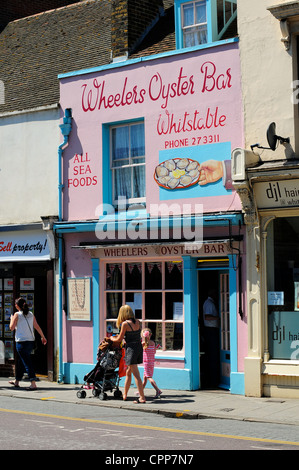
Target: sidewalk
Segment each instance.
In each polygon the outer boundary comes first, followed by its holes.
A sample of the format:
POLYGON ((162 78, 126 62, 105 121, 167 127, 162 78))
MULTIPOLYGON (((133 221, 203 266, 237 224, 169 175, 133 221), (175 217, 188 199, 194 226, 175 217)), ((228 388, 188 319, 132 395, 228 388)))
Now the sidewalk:
POLYGON ((256 398, 232 395, 228 391, 218 390, 179 391, 173 390, 163 390, 162 399, 153 399, 155 393, 153 388, 145 388, 146 404, 134 404, 136 388, 130 388, 127 402, 114 398, 113 393, 107 392, 108 400, 102 400, 92 395, 92 390, 86 390, 86 398, 77 398, 77 391, 81 389, 81 385, 60 384, 41 379, 37 384, 39 390, 33 391, 26 391, 31 382, 22 381, 19 388, 14 388, 7 382, 12 379, 0 377, 0 396, 17 397, 31 399, 64 402, 85 405, 138 410, 145 412, 159 413, 169 417, 190 419, 221 418, 248 421, 263 422, 295 425, 299 426, 299 399, 273 398, 266 397, 262 398, 256 398))

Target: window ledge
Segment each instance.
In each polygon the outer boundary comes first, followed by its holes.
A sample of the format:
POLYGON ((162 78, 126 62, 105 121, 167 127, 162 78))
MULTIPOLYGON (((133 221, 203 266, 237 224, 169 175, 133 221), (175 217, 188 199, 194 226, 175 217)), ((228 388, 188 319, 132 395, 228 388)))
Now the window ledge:
POLYGON ((179 352, 171 351, 163 351, 158 350, 156 353, 155 360, 175 360, 184 361, 185 359, 184 353, 180 351, 179 352))
POLYGON ((222 40, 215 41, 202 44, 195 46, 189 47, 185 47, 177 48, 176 51, 178 53, 185 53, 194 51, 198 50, 207 49, 224 45, 232 43, 239 42, 239 38, 237 37, 233 37, 235 38, 230 38, 222 40))
POLYGON ((299 365, 299 360, 295 360, 281 359, 271 359, 265 364, 286 364, 299 365))
POLYGON ((262 371, 262 375, 277 376, 299 376, 299 360, 286 360, 272 359, 263 364, 262 371))

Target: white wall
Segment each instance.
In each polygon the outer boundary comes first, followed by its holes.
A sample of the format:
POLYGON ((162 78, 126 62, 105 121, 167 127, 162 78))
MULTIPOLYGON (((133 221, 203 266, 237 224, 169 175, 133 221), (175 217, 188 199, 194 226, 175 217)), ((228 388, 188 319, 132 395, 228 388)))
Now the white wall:
MULTIPOLYGON (((294 108, 291 100, 292 96, 293 69, 292 56, 292 48, 287 52, 281 39, 282 35, 279 22, 267 8, 276 4, 283 4, 283 0, 276 1, 272 0, 238 0, 238 31, 240 38, 240 49, 244 106, 245 138, 246 148, 250 150, 250 145, 258 143, 268 148, 266 133, 268 126, 272 121, 276 122, 276 130, 278 135, 285 137, 290 137, 292 146, 295 150, 294 133, 294 108)), ((262 160, 285 158, 284 147, 280 145, 275 153, 270 150, 262 152, 262 160)))
POLYGON ((58 215, 58 146, 61 140, 60 135, 59 122, 60 114, 59 109, 56 107, 48 110, 4 115, 0 116, 0 224, 24 224, 34 222, 41 222, 41 216, 58 215))

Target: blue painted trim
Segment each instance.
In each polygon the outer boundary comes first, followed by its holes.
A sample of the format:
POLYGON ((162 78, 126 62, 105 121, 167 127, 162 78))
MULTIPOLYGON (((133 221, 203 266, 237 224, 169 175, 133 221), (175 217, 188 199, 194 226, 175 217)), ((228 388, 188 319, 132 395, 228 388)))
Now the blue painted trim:
POLYGON ((231 383, 231 388, 230 390, 231 394, 241 395, 245 395, 245 376, 243 372, 233 372, 230 377, 231 383))
MULTIPOLYGON (((237 322, 238 318, 237 305, 237 272, 234 267, 235 267, 237 262, 236 255, 228 255, 229 261, 229 283, 230 305, 230 365, 231 369, 230 380, 230 385, 229 389, 232 394, 238 394, 245 395, 244 373, 238 371, 238 337, 237 322)), ((197 267, 197 271, 204 270, 208 270, 227 271, 227 267, 219 267, 205 268, 197 267)))
MULTIPOLYGON (((176 49, 183 49, 183 39, 182 22, 182 18, 181 9, 182 5, 186 3, 190 3, 190 0, 175 0, 174 10, 175 12, 175 21, 176 43, 176 49)), ((203 48, 208 45, 210 47, 214 45, 213 41, 212 32, 212 20, 213 22, 212 13, 212 9, 211 0, 206 0, 206 5, 207 27, 208 43, 203 45, 197 46, 195 47, 203 48)))
MULTIPOLYGON (((185 320, 184 318, 185 337, 189 339, 185 343, 185 357, 163 356, 157 355, 157 360, 163 359, 185 361, 185 367, 182 369, 156 367, 154 377, 157 382, 159 387, 167 389, 178 390, 196 390, 200 388, 199 351, 198 326, 198 308, 197 263, 197 259, 189 256, 183 256, 184 261, 183 265, 185 320)), ((237 304, 237 273, 234 268, 236 261, 236 255, 229 255, 229 269, 230 303, 231 363, 230 392, 233 394, 245 395, 244 372, 238 372, 238 363, 237 304)), ((92 262, 93 288, 93 356, 94 364, 86 364, 66 363, 62 364, 63 368, 65 383, 82 383, 84 376, 93 368, 96 361, 96 351, 99 341, 100 336, 99 323, 100 316, 99 307, 99 260, 95 258, 92 262)), ((218 268, 218 270, 227 270, 227 268, 218 268)), ((141 375, 144 368, 140 367, 141 375)), ((123 387, 123 378, 120 384, 123 387)))
POLYGON ((102 200, 107 204, 112 205, 112 176, 110 166, 110 125, 104 123, 102 126, 102 167, 103 175, 106 175, 102 182, 102 200))
POLYGON ((237 323, 238 319, 237 304, 237 272, 235 268, 237 264, 237 255, 229 255, 229 279, 230 301, 230 344, 231 352, 230 350, 231 363, 230 386, 230 392, 233 394, 240 394, 245 395, 245 388, 244 373, 238 371, 238 334, 237 323))
MULTIPOLYGON (((90 222, 58 222, 53 225, 54 232, 59 233, 73 233, 94 232, 98 223, 106 224, 110 221, 114 228, 119 227, 123 229, 127 227, 121 227, 121 224, 128 224, 132 219, 136 219, 136 212, 131 212, 127 212, 124 218, 116 214, 103 216, 98 220, 90 222)), ((202 216, 194 216, 189 218, 198 226, 202 224, 204 226, 228 226, 228 221, 229 219, 232 225, 239 225, 240 221, 243 225, 243 217, 242 213, 233 213, 235 214, 219 215, 215 214, 202 216)), ((166 226, 169 222, 168 218, 160 218, 154 219, 148 217, 140 218, 140 222, 146 223, 152 227, 161 227, 166 226)), ((173 227, 177 224, 181 224, 182 217, 174 217, 171 221, 173 227)))
POLYGON ((175 29, 176 35, 175 33, 176 43, 176 48, 178 49, 182 49, 183 47, 183 36, 182 31, 181 10, 181 6, 183 2, 184 4, 186 0, 175 0, 174 4, 175 22, 175 29))
POLYGON ((237 343, 238 338, 237 331, 237 272, 234 268, 237 262, 236 255, 229 255, 229 284, 230 306, 230 333, 231 369, 231 373, 238 371, 238 367, 237 354, 238 354, 237 343))
POLYGON ((207 29, 208 43, 212 43, 213 41, 213 30, 212 25, 214 20, 213 15, 212 8, 212 4, 211 0, 206 0, 206 6, 207 24, 207 29))
MULTIPOLYGON (((190 377, 191 375, 190 370, 185 369, 163 368, 155 367, 153 378, 161 389, 176 390, 191 390, 191 381, 190 377)), ((63 366, 65 374, 64 382, 71 384, 83 384, 84 380, 83 381, 84 376, 94 368, 95 364, 69 363, 63 363, 63 366)), ((120 383, 120 387, 124 387, 124 378, 121 378, 120 383)), ((143 376, 143 368, 141 365, 139 369, 141 377, 143 376)), ((132 387, 134 387, 135 383, 133 379, 132 383, 132 387)))
POLYGON ((132 65, 138 64, 142 62, 147 62, 153 60, 161 59, 174 56, 198 51, 217 47, 240 42, 238 38, 231 38, 229 39, 223 40, 192 47, 182 49, 158 54, 144 57, 134 59, 130 59, 123 62, 119 62, 110 64, 106 64, 101 66, 79 70, 58 75, 58 79, 63 79, 93 73, 98 73, 103 71, 125 67, 132 65))
POLYGON ((185 368, 190 370, 190 382, 191 390, 197 390, 200 386, 199 355, 198 323, 198 299, 197 276, 197 258, 193 258, 189 256, 182 256, 183 262, 183 274, 184 296, 184 310, 185 314, 184 318, 185 354, 185 368))
MULTIPOLYGON (((190 3, 190 0, 175 0, 175 20, 176 42, 176 46, 178 49, 183 48, 183 38, 182 23, 181 6, 186 3, 190 3)), ((212 26, 213 17, 212 12, 212 7, 211 0, 206 0, 206 7, 207 29, 207 33, 208 43, 211 47, 212 43, 213 45, 212 26)), ((203 45, 196 47, 201 47, 205 45, 203 45)))
POLYGON ((59 296, 58 303, 58 360, 58 382, 64 382, 63 357, 63 278, 62 274, 63 270, 63 242, 62 237, 59 237, 58 242, 58 267, 59 277, 58 281, 59 285, 58 298, 59 296))
POLYGON ((108 204, 113 205, 112 182, 112 173, 110 165, 110 128, 120 124, 123 125, 135 123, 139 122, 144 124, 144 117, 143 117, 126 120, 109 122, 109 124, 102 124, 102 167, 103 173, 102 173, 105 177, 102 182, 102 199, 104 202, 104 204, 108 204))
POLYGON ((63 119, 63 124, 60 124, 59 127, 62 133, 64 139, 62 143, 58 146, 58 217, 61 222, 62 219, 63 208, 62 205, 62 193, 64 185, 62 179, 62 156, 64 148, 68 142, 70 133, 72 128, 72 116, 71 109, 67 108, 65 111, 65 115, 63 119))
POLYGON ((92 266, 92 309, 93 331, 93 360, 95 364, 97 360, 97 349, 100 342, 100 311, 99 307, 100 303, 99 292, 100 292, 99 285, 99 273, 100 275, 99 266, 99 258, 91 258, 92 266))

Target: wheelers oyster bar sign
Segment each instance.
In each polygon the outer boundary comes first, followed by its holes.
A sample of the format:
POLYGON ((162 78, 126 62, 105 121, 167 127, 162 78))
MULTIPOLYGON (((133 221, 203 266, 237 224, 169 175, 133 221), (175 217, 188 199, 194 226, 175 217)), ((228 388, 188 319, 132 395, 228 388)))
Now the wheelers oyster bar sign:
POLYGON ((269 182, 256 183, 254 186, 254 190, 257 203, 259 208, 276 208, 280 207, 286 208, 295 207, 299 206, 299 179, 289 179, 290 180, 267 181, 269 182))

